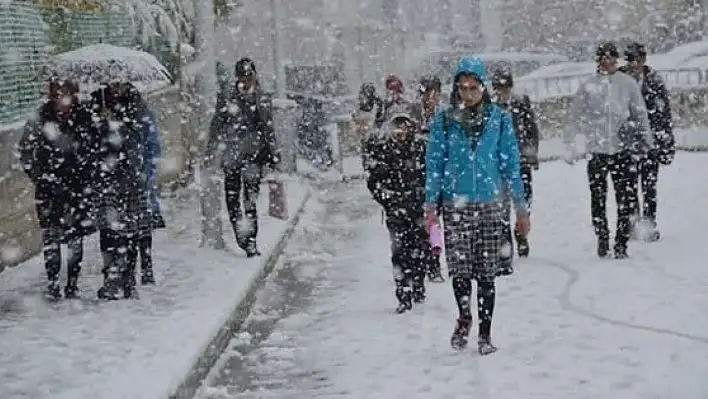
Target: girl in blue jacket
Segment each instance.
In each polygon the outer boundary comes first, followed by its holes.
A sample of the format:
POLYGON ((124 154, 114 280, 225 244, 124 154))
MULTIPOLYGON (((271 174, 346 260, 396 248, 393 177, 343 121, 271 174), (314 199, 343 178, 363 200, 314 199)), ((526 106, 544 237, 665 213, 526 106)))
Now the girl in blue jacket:
POLYGON ((503 265, 503 257, 510 256, 511 246, 504 232, 505 221, 503 196, 506 188, 510 190, 516 213, 516 230, 526 236, 530 228, 528 209, 520 173, 520 156, 511 116, 492 103, 486 89, 487 73, 482 60, 473 57, 461 59, 456 73, 449 108, 438 112, 432 124, 426 156, 426 221, 428 226, 439 223, 435 210, 441 204, 444 223, 445 249, 447 265, 460 314, 450 343, 454 349, 466 348, 472 318, 470 300, 472 288, 471 280, 476 280, 478 285, 477 295, 479 324, 478 351, 484 356, 497 350, 491 343, 491 326, 495 297, 495 279, 503 265))

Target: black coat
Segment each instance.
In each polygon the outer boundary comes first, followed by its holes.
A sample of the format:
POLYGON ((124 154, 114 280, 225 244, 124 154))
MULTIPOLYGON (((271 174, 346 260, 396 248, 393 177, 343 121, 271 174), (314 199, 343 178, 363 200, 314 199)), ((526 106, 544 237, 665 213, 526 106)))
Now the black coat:
POLYGON ((209 164, 220 158, 221 167, 229 169, 239 168, 249 164, 255 164, 261 166, 275 166, 279 160, 273 124, 270 97, 258 92, 251 96, 244 95, 234 86, 222 90, 218 93, 215 114, 210 125, 209 136, 205 156, 205 162, 209 164))
POLYGON ((390 139, 373 144, 366 167, 368 173, 367 186, 375 200, 382 205, 389 220, 394 219, 422 222, 425 197, 425 141, 417 137, 404 145, 397 143, 390 139))
POLYGON ((144 168, 144 135, 147 130, 146 125, 150 123, 147 107, 138 90, 131 86, 127 93, 118 99, 109 92, 101 89, 92 94, 92 112, 98 126, 97 139, 94 143, 95 161, 95 172, 94 179, 97 196, 98 229, 116 229, 127 235, 150 231, 150 218, 146 172, 144 168))
POLYGON ((35 186, 35 201, 40 228, 59 228, 63 239, 67 240, 91 234, 95 230, 94 193, 92 189, 93 173, 93 150, 92 143, 97 131, 93 123, 90 111, 77 103, 72 109, 71 116, 67 119, 60 119, 53 111, 50 103, 46 103, 39 108, 36 119, 28 121, 18 148, 22 167, 35 186))
MULTIPOLYGON (((673 132, 672 113, 669 93, 663 80, 659 74, 648 66, 644 66, 644 73, 643 80, 640 81, 642 94, 644 99, 648 114, 650 126, 654 134, 657 155, 663 163, 669 163, 675 152, 675 138, 673 132)), ((627 66, 623 66, 619 70, 634 77, 627 66)))
POLYGON ((511 114, 513 123, 517 138, 522 163, 530 166, 537 167, 539 163, 538 157, 539 141, 539 131, 531 104, 530 98, 526 95, 521 96, 513 95, 508 104, 498 103, 501 107, 511 114))

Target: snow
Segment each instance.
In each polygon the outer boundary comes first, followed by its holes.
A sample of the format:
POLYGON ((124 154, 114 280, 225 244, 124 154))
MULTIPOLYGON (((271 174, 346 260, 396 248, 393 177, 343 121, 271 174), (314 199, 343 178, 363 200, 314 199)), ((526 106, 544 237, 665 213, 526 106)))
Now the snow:
MULTIPOLYGON (((279 319, 269 335, 249 337, 260 342, 253 348, 243 348, 244 336, 233 342, 200 394, 199 399, 340 397, 347 398, 559 398, 596 398, 619 399, 660 398, 702 399, 708 396, 708 316, 706 312, 708 276, 702 242, 708 234, 708 215, 695 205, 706 201, 708 185, 697 185, 691 177, 708 167, 708 154, 680 153, 673 165, 662 170, 659 186, 659 223, 664 240, 652 244, 631 242, 629 260, 598 260, 595 254, 595 241, 589 216, 589 196, 584 162, 571 167, 561 162, 542 165, 535 177, 535 205, 532 223, 530 258, 517 262, 514 276, 498 279, 493 338, 500 351, 483 359, 472 349, 456 353, 448 345, 457 311, 449 283, 428 285, 428 302, 405 315, 395 315, 387 233, 379 211, 361 183, 353 183, 347 192, 331 195, 325 205, 339 212, 334 220, 310 213, 310 218, 324 220, 317 226, 304 227, 292 238, 300 247, 289 251, 278 269, 293 268, 301 284, 309 280, 315 287, 302 309, 279 319), (307 242, 311 251, 306 262, 299 258, 307 242)), ((275 317, 264 297, 257 319, 275 317)))
POLYGON ((162 65, 156 57, 149 53, 128 48, 106 44, 93 44, 71 51, 59 54, 51 62, 52 68, 60 73, 64 72, 71 73, 82 69, 83 64, 103 68, 103 72, 114 77, 114 73, 124 74, 126 70, 130 72, 127 76, 119 76, 133 82, 143 82, 150 83, 158 81, 169 83, 170 75, 166 68, 162 65), (113 65, 116 61, 118 65, 113 65))
MULTIPOLYGON (((45 282, 41 257, 37 257, 17 267, 5 271, 0 280, 0 353, 4 354, 0 368, 0 397, 37 399, 128 398, 132 399, 166 397, 180 383, 209 341, 226 320, 284 231, 287 223, 267 216, 268 186, 263 185, 259 206, 260 220, 259 245, 264 257, 248 259, 235 244, 227 215, 223 215, 224 237, 229 245, 228 252, 198 248, 201 227, 198 196, 194 191, 180 192, 176 198, 163 198, 163 211, 169 229, 156 232, 154 239, 154 257, 157 286, 140 288, 140 300, 124 300, 111 303, 97 303, 92 300, 100 283, 100 257, 95 236, 87 241, 80 287, 86 299, 50 305, 40 298, 45 282)), ((308 188, 297 180, 287 180, 288 206, 294 216, 308 188)), ((3 256, 14 256, 12 247, 3 252, 3 256)))

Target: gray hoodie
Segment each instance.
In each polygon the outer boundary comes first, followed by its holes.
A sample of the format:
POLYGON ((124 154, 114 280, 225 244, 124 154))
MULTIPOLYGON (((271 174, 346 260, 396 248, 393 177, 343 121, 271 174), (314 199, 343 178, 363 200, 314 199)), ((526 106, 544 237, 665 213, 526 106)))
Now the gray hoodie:
POLYGON ((571 114, 571 128, 565 130, 564 141, 574 154, 575 134, 583 135, 586 141, 586 153, 614 154, 624 151, 638 149, 642 144, 651 147, 653 143, 653 138, 649 124, 648 116, 640 87, 634 79, 628 75, 619 71, 609 75, 596 74, 581 84, 573 99, 571 114))

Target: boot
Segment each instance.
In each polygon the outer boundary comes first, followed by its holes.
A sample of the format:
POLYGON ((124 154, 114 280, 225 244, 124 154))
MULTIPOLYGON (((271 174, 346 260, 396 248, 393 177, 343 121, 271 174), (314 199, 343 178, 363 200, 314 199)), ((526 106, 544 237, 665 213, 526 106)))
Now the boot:
POLYGON ((607 258, 609 254, 609 239, 605 238, 599 238, 598 240, 597 255, 601 258, 607 258))
POLYGON ((144 269, 142 270, 141 279, 141 285, 156 285, 156 280, 155 280, 152 268, 148 268, 150 269, 144 269))
POLYGON ((472 316, 462 317, 457 319, 455 328, 451 338, 451 345, 453 349, 458 350, 462 350, 466 348, 468 344, 468 338, 470 331, 470 327, 472 320, 472 316))
POLYGON ((530 249, 528 240, 525 236, 520 234, 517 232, 515 232, 515 237, 517 246, 517 250, 519 257, 528 257, 529 255, 530 249))
POLYGON ((74 277, 70 277, 67 282, 67 284, 64 289, 64 295, 66 299, 75 299, 79 297, 79 291, 77 283, 78 278, 74 277))
POLYGON ((479 354, 483 356, 491 354, 498 350, 491 342, 491 338, 488 336, 478 336, 478 350, 479 354))
POLYGON ((409 287, 406 287, 400 284, 396 289, 396 296, 399 302, 399 304, 396 309, 396 314, 401 314, 411 310, 412 308, 412 293, 409 287))
POLYGON ((620 244, 615 244, 614 251, 614 258, 617 259, 624 259, 628 258, 627 248, 626 245, 620 244))
POLYGON ((133 268, 128 266, 123 271, 122 275, 122 279, 124 299, 137 299, 137 285, 135 271, 133 268))
POLYGON ((118 300, 121 286, 122 280, 119 268, 114 260, 113 254, 105 254, 104 258, 104 262, 106 261, 110 262, 106 268, 105 266, 103 270, 104 278, 104 284, 98 289, 97 294, 98 298, 109 301, 110 300, 118 300))
POLYGON ((261 256, 261 253, 258 251, 257 246, 255 240, 252 240, 245 246, 245 250, 247 258, 258 257, 256 256, 261 256))
POLYGON ((58 279, 50 279, 47 286, 45 293, 45 297, 49 300, 53 301, 57 301, 61 299, 61 288, 58 279))

